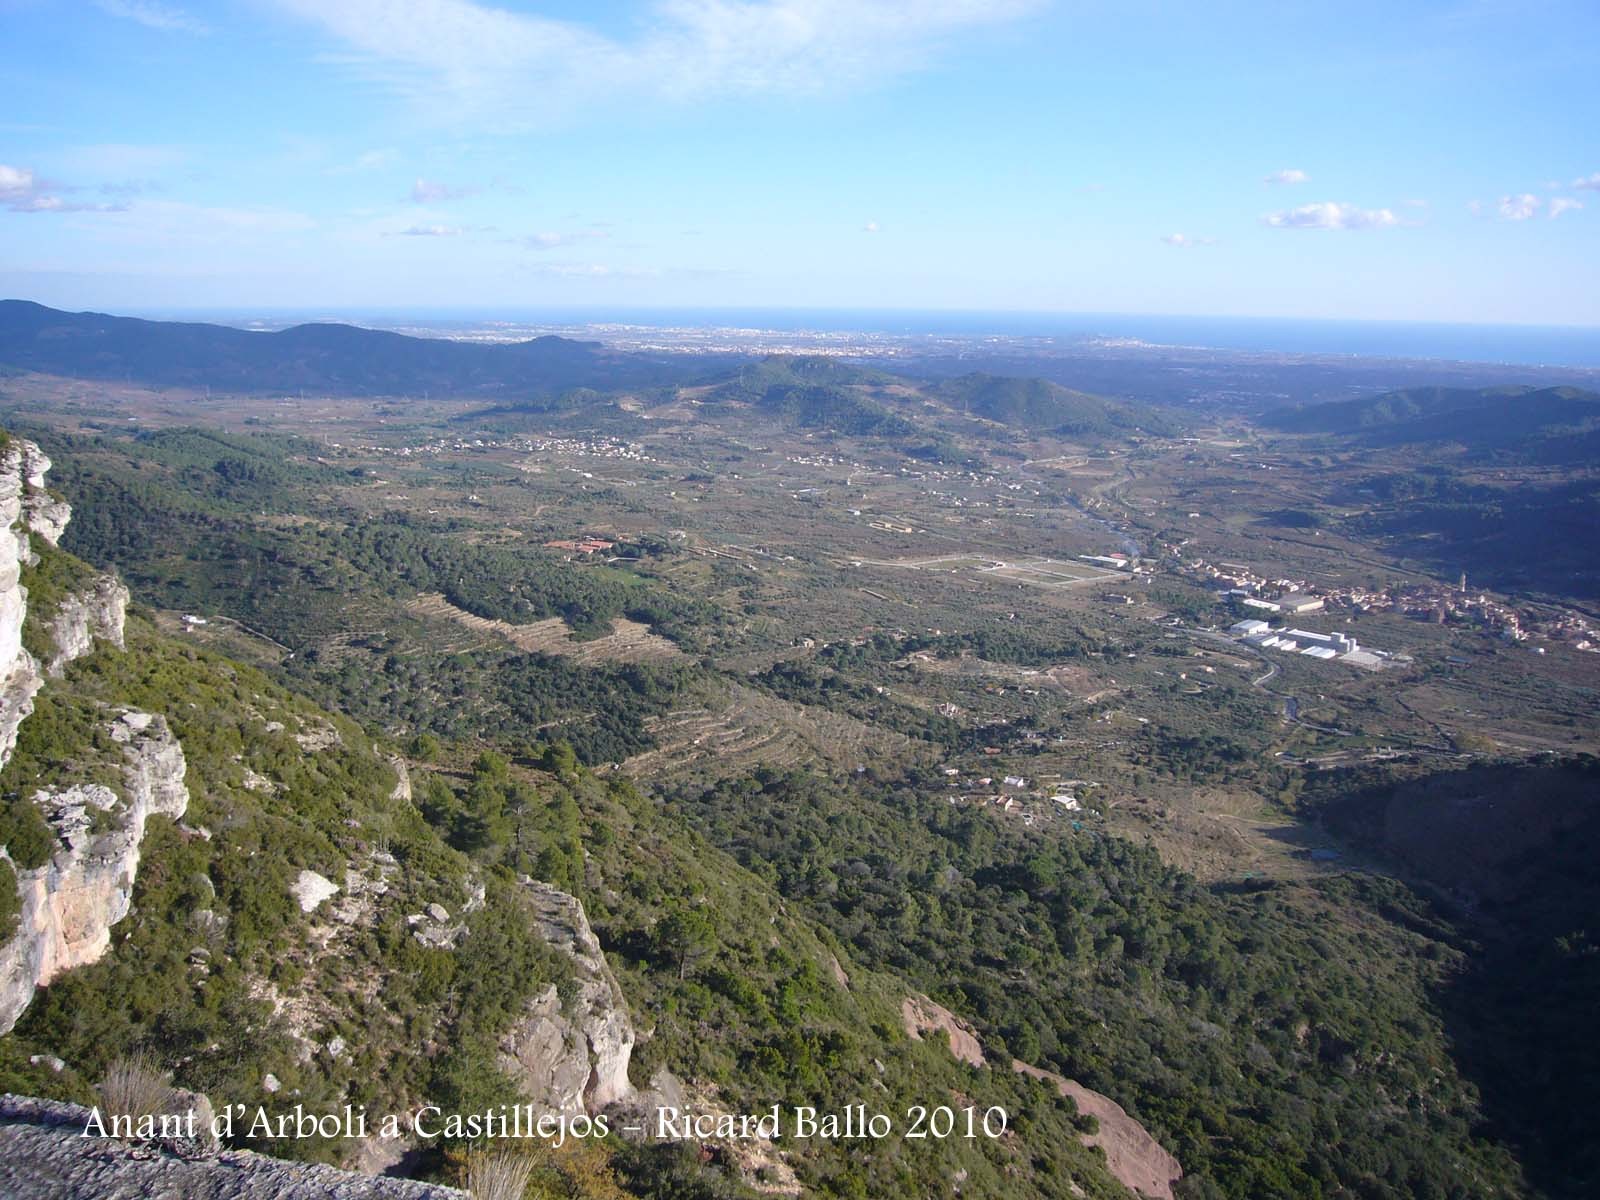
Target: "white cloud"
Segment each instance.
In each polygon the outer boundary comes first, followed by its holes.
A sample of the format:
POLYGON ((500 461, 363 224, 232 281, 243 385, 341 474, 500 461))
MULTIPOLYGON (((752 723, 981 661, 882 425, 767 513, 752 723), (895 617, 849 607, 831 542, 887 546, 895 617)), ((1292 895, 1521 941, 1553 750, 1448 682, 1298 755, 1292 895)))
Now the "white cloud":
POLYGON ((1550 201, 1548 207, 1548 218, 1553 219, 1568 211, 1580 210, 1585 206, 1579 199, 1568 197, 1553 197, 1550 201))
POLYGON ((1542 203, 1538 196, 1529 193, 1505 196, 1500 199, 1497 210, 1500 219, 1510 221, 1521 221, 1529 219, 1537 215, 1542 203))
POLYGON ((870 234, 876 234, 881 232, 881 226, 876 220, 869 220, 862 226, 862 232, 870 234))
POLYGON ((1368 210, 1343 202, 1323 201, 1263 215, 1262 221, 1270 227, 1288 229, 1338 230, 1360 230, 1392 227, 1403 224, 1393 211, 1387 208, 1368 210))
POLYGON ((75 212, 114 212, 123 210, 124 205, 86 204, 68 201, 60 193, 74 189, 39 178, 31 168, 0 164, 0 205, 12 212, 62 213, 75 212))
POLYGON ((544 250, 569 246, 587 241, 607 238, 610 234, 604 229, 595 228, 571 233, 543 232, 528 235, 522 239, 523 244, 532 249, 544 250))
POLYGON ((411 202, 422 204, 440 203, 469 197, 482 190, 474 186, 452 186, 442 182, 417 178, 410 193, 411 202))
POLYGON ((1208 237, 1198 237, 1182 233, 1172 233, 1161 237, 1160 240, 1167 245, 1178 248, 1192 248, 1215 245, 1216 239, 1208 237))
POLYGON ((1303 184, 1309 182, 1310 176, 1303 170, 1291 168, 1285 168, 1268 175, 1264 178, 1264 182, 1271 184, 1292 185, 1303 184))
POLYGON ((38 186, 32 169, 0 164, 0 197, 9 198, 14 195, 32 191, 38 186))
POLYGON ((529 264, 525 269, 535 274, 570 279, 599 279, 614 278, 635 279, 657 277, 661 272, 652 269, 627 267, 618 267, 602 264, 571 262, 544 262, 529 264))
POLYGON ((177 32, 203 36, 212 32, 209 26, 180 9, 150 0, 96 0, 97 6, 109 15, 133 21, 148 28, 162 32, 177 32))
POLYGON ((414 225, 396 232, 391 236, 426 237, 451 237, 461 235, 465 230, 461 227, 436 224, 414 225))
POLYGON ((1578 189, 1593 190, 1600 191, 1600 170, 1587 176, 1574 180, 1571 186, 1578 189))
POLYGON ((958 32, 1017 19, 1041 7, 1044 0, 925 0, 913 6, 889 0, 656 0, 633 40, 617 41, 584 24, 495 8, 467 0, 339 0, 276 0, 278 6, 324 30, 350 51, 328 58, 412 97, 435 119, 478 117, 505 124, 540 122, 580 104, 637 95, 682 100, 724 95, 821 92, 876 83, 919 66, 958 32))

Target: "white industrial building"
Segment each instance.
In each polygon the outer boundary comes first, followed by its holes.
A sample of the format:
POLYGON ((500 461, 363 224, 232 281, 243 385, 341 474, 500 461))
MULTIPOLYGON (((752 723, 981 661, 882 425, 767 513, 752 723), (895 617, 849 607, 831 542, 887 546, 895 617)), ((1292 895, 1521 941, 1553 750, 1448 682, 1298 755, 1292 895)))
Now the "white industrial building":
POLYGON ((1236 634, 1248 636, 1254 634, 1260 633, 1270 628, 1269 622, 1258 619, 1246 619, 1238 622, 1230 627, 1230 631, 1236 634))
POLYGON ((1321 598, 1302 593, 1296 592, 1279 597, 1277 602, 1282 611, 1296 614, 1321 610, 1325 605, 1325 601, 1321 598))
POLYGON ((1293 637, 1302 642, 1329 647, 1340 653, 1346 653, 1358 649, 1357 643, 1347 635, 1339 632, 1325 634, 1299 629, 1289 629, 1284 631, 1284 636, 1293 637))

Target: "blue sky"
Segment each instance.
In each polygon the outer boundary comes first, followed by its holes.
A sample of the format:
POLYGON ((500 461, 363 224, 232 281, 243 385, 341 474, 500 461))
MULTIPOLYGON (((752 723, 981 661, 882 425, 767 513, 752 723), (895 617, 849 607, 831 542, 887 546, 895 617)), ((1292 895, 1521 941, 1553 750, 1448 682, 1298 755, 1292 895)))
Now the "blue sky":
POLYGON ((443 0, 0 0, 0 293, 72 308, 403 308, 694 305, 1180 313, 1600 325, 1600 6, 1589 0, 1194 4, 1081 0, 660 0, 648 3, 479 3, 443 0))

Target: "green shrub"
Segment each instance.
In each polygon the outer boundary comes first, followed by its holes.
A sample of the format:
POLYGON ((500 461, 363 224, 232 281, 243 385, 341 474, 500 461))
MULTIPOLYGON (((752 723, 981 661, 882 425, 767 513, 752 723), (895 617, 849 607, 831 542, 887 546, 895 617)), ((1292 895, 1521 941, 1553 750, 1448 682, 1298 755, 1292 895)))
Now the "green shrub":
POLYGON ((4 845, 16 866, 24 870, 35 870, 47 864, 55 848, 56 840, 53 831, 33 802, 21 796, 0 804, 0 845, 4 845))

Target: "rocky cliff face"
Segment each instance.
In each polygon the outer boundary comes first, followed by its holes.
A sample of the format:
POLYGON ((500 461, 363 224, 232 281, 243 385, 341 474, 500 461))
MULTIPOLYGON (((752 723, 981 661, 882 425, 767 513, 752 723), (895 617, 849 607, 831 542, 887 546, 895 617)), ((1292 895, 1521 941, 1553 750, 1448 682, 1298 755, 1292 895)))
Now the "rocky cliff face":
POLYGON ((530 1102, 563 1113, 596 1112, 633 1094, 627 1071, 636 1036, 620 988, 591 929, 580 901, 546 883, 523 879, 528 907, 543 939, 572 958, 577 984, 576 995, 564 1005, 554 985, 531 1001, 521 1020, 505 1035, 500 1046, 499 1064, 514 1079, 530 1102))
MULTIPOLYGON (((101 783, 41 788, 30 797, 55 833, 57 847, 45 867, 17 871, 21 914, 16 933, 0 947, 0 1035, 10 1030, 37 988, 68 968, 98 960, 109 944, 110 928, 127 914, 146 821, 152 813, 180 816, 188 804, 183 753, 163 719, 143 713, 107 711, 109 734, 122 751, 120 791, 101 783)), ((27 590, 20 581, 23 565, 36 562, 30 539, 37 535, 54 546, 70 517, 70 507, 44 490, 50 460, 31 442, 13 439, 0 446, 0 767, 10 758, 20 728, 47 676, 59 675, 71 661, 90 651, 97 637, 122 646, 129 592, 111 576, 99 576, 85 589, 62 597, 44 627, 52 649, 43 665, 22 644, 23 625, 28 615, 27 590)))
POLYGON ((64 500, 48 492, 45 478, 52 464, 50 460, 36 444, 22 439, 13 443, 18 451, 20 473, 25 486, 21 500, 27 528, 43 537, 52 545, 56 545, 70 520, 71 508, 64 500))
POLYGON ((69 663, 90 652, 96 639, 108 641, 119 649, 123 647, 126 612, 130 597, 127 588, 112 576, 102 575, 86 590, 70 594, 62 599, 46 628, 55 650, 44 670, 48 676, 59 677, 69 663))
POLYGON ((17 872, 22 913, 14 936, 0 948, 0 1034, 10 1031, 38 988, 72 967, 97 961, 110 945, 110 928, 127 915, 146 824, 152 814, 180 817, 187 808, 186 761, 164 718, 127 710, 108 721, 110 737, 123 749, 122 794, 100 783, 41 789, 31 797, 56 835, 57 849, 46 866, 17 872))
POLYGON ((27 526, 21 525, 24 496, 29 484, 29 462, 25 448, 32 444, 13 440, 0 449, 0 764, 14 748, 17 728, 30 707, 41 680, 38 665, 22 647, 22 628, 26 613, 26 592, 20 583, 20 573, 29 551, 27 526))
MULTIPOLYGON (((70 506, 46 491, 45 477, 52 463, 33 442, 10 438, 0 448, 0 766, 9 758, 21 723, 31 711, 34 699, 47 671, 22 645, 23 625, 28 613, 27 590, 20 582, 22 566, 36 562, 30 539, 34 534, 55 546, 71 516, 70 506)), ((70 661, 88 652, 97 636, 121 645, 128 593, 122 585, 109 576, 101 576, 88 590, 64 597, 46 629, 56 645, 48 666, 48 674, 59 674, 70 661)))

